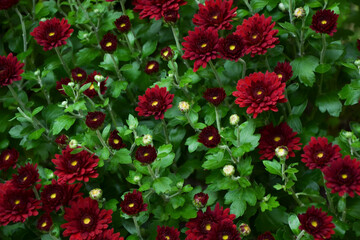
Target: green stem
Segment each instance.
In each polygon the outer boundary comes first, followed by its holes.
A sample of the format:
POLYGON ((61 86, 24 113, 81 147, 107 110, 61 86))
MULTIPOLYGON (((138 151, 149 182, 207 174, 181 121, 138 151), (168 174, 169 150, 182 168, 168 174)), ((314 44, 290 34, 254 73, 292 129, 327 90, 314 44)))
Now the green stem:
POLYGON ((341 220, 342 220, 345 224, 347 211, 346 206, 346 194, 343 195, 344 203, 344 210, 342 214, 341 220))
POLYGON ((124 3, 124 1, 122 0, 120 0, 120 3, 123 14, 126 15, 126 9, 124 3))
POLYGON ((211 68, 213 73, 214 73, 216 79, 220 87, 222 87, 222 84, 219 76, 214 65, 211 60, 208 62, 211 68))
MULTIPOLYGON (((320 55, 320 64, 323 64, 327 45, 326 42, 326 35, 324 34, 322 34, 322 49, 320 55)), ((321 74, 320 82, 319 87, 319 96, 322 92, 323 76, 323 74, 321 74)))
POLYGON ((169 139, 167 130, 167 126, 165 120, 163 119, 161 119, 163 128, 164 135, 166 144, 169 144, 169 139))
MULTIPOLYGON (((17 14, 19 17, 21 24, 22 29, 23 45, 23 51, 26 52, 27 50, 26 32, 26 29, 25 24, 23 20, 22 16, 18 9, 19 8, 15 8, 15 10, 17 14)), ((24 62, 25 66, 24 64, 24 71, 26 67, 26 57, 23 62, 24 62)))
POLYGON ((239 62, 241 62, 243 67, 242 72, 242 79, 244 79, 246 75, 246 70, 247 68, 246 61, 245 61, 241 58, 239 58, 239 62))
POLYGON ((97 129, 96 132, 96 134, 103 147, 107 149, 111 155, 114 155, 111 149, 110 148, 105 142, 101 135, 100 131, 97 129))
POLYGON ((268 61, 267 55, 265 57, 265 63, 268 70, 270 73, 271 69, 268 61))
POLYGON ((292 0, 289 0, 289 8, 288 12, 289 12, 290 23, 293 24, 293 11, 292 4, 292 0))
POLYGON ((252 5, 250 5, 248 0, 243 0, 245 4, 249 10, 252 15, 254 15, 254 12, 251 6, 252 5))
POLYGON ((300 58, 302 56, 303 56, 304 40, 304 34, 305 22, 306 18, 304 16, 302 19, 302 23, 300 37, 299 53, 300 58))
POLYGON ((72 77, 71 74, 69 67, 67 66, 61 54, 60 53, 59 49, 57 48, 59 47, 55 47, 55 50, 60 60, 62 65, 63 65, 63 67, 70 78, 72 77))
POLYGON ((219 109, 215 106, 216 121, 217 127, 219 134, 221 131, 221 127, 220 116, 218 110, 219 109))
POLYGON ((150 164, 147 164, 147 168, 149 173, 153 180, 155 180, 157 178, 153 170, 152 171, 152 166, 151 168, 150 164))
POLYGON ((36 199, 38 199, 39 200, 40 198, 39 194, 35 186, 33 186, 33 191, 35 195, 36 199))
POLYGON ((293 198, 297 203, 300 206, 304 206, 304 204, 299 198, 295 192, 292 187, 288 188, 287 190, 286 186, 287 184, 289 179, 288 178, 285 171, 286 171, 286 166, 285 162, 286 158, 282 158, 284 159, 280 159, 280 162, 282 166, 282 179, 284 182, 284 189, 287 193, 288 190, 291 194, 293 198))
POLYGON ((35 9, 36 5, 36 1, 34 0, 32 0, 32 9, 33 19, 35 19, 36 13, 35 9))
POLYGON ((326 191, 326 195, 329 206, 330 211, 334 213, 336 213, 335 210, 333 202, 331 195, 330 190, 331 189, 327 188, 326 183, 326 181, 324 177, 324 173, 322 172, 323 181, 325 190, 326 191))
MULTIPOLYGON (((184 54, 184 52, 182 50, 178 37, 176 33, 176 31, 173 25, 170 25, 173 35, 174 39, 176 43, 177 48, 181 56, 181 59, 184 54)), ((186 60, 184 58, 183 60, 184 64, 188 67, 186 68, 190 68, 190 67, 186 60)))
POLYGON ((223 145, 219 146, 219 148, 224 149, 227 151, 231 158, 231 159, 235 165, 236 164, 238 163, 238 162, 236 158, 234 157, 233 156, 231 149, 226 145, 223 145))
POLYGON ((60 2, 62 1, 58 0, 56 1, 57 5, 57 8, 58 6, 59 11, 62 15, 66 17, 67 16, 65 12, 61 9, 61 5, 60 2))
POLYGON ((302 230, 298 236, 297 236, 296 240, 300 240, 304 235, 305 234, 305 230, 302 230))
POLYGON ((120 72, 119 68, 118 67, 117 63, 113 55, 113 54, 110 53, 109 55, 110 55, 113 62, 116 73, 120 81, 124 81, 125 80, 121 73, 120 72))
POLYGON ((291 105, 289 101, 288 95, 286 87, 285 88, 285 93, 284 91, 285 95, 285 96, 287 100, 286 105, 290 116, 291 112, 291 105))
POLYGON ((143 237, 142 239, 140 228, 137 222, 136 216, 131 217, 133 218, 133 220, 136 230, 137 234, 140 239, 141 240, 143 240, 143 237))
POLYGON ((48 105, 52 103, 51 102, 50 96, 48 92, 43 86, 42 81, 40 77, 41 76, 37 76, 40 87, 43 93, 48 104, 48 105))

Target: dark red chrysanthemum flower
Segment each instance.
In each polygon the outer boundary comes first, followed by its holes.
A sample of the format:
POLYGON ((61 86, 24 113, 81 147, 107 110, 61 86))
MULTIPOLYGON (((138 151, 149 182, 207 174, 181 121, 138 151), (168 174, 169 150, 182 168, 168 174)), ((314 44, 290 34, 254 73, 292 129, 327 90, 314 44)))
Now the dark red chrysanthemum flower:
POLYGON ((203 144, 207 147, 210 148, 214 148, 220 143, 221 139, 217 129, 216 128, 212 126, 208 126, 208 127, 203 128, 200 134, 199 135, 198 142, 202 143, 203 144))
POLYGON ((132 9, 136 12, 139 12, 140 18, 141 19, 143 19, 149 17, 150 19, 155 18, 155 20, 160 20, 164 14, 164 12, 171 10, 178 11, 180 6, 186 5, 187 3, 186 1, 182 0, 133 0, 132 4, 136 6, 132 9))
POLYGON ((206 206, 207 202, 208 202, 209 196, 208 194, 201 192, 196 194, 195 193, 193 200, 195 206, 199 208, 201 208, 205 206, 206 206))
POLYGON ((157 233, 156 240, 180 240, 179 236, 180 234, 181 233, 177 229, 173 227, 163 226, 157 226, 157 233))
POLYGON ((129 17, 127 15, 123 15, 121 16, 117 19, 116 19, 114 23, 117 29, 122 33, 127 33, 131 28, 131 23, 129 17))
POLYGON ((176 22, 179 18, 180 17, 179 12, 178 10, 170 9, 165 11, 162 14, 163 17, 165 22, 168 23, 176 23, 176 22))
POLYGON ((209 233, 207 239, 210 240, 221 240, 225 239, 232 240, 241 240, 240 234, 232 220, 226 219, 214 226, 214 227, 209 233))
POLYGON ((135 156, 136 159, 143 164, 150 164, 154 162, 157 157, 157 153, 155 148, 153 146, 149 145, 147 146, 139 146, 136 151, 135 156))
POLYGON ((327 138, 323 137, 319 137, 316 139, 315 137, 311 137, 311 141, 303 148, 304 154, 301 155, 302 159, 302 163, 303 161, 309 169, 322 169, 328 166, 331 162, 341 158, 342 156, 340 152, 341 148, 337 145, 332 145, 332 143, 328 143, 328 142, 327 138))
POLYGON ((92 155, 88 152, 84 150, 80 152, 75 154, 71 154, 72 148, 68 147, 62 151, 62 155, 58 154, 55 154, 55 159, 52 159, 52 161, 56 166, 56 171, 53 173, 58 176, 60 183, 72 183, 76 180, 79 181, 89 182, 89 178, 97 178, 98 174, 94 168, 98 166, 99 158, 93 154, 92 155))
POLYGON ((146 74, 150 75, 158 72, 159 70, 159 63, 156 61, 149 61, 146 65, 145 70, 144 70, 146 74))
POLYGON ((87 76, 87 72, 86 74, 85 70, 82 69, 78 67, 76 68, 71 70, 71 72, 72 78, 73 78, 75 82, 80 82, 80 83, 86 80, 87 76))
POLYGON ((196 26, 195 31, 188 31, 189 36, 184 37, 185 42, 182 43, 184 52, 183 58, 186 59, 195 60, 194 65, 193 71, 195 72, 201 67, 206 68, 207 63, 211 60, 219 57, 217 50, 218 46, 218 33, 216 29, 212 28, 208 28, 204 29, 196 26))
POLYGON ((29 217, 38 215, 37 209, 41 208, 40 201, 36 200, 33 191, 31 190, 18 189, 9 181, 0 184, 0 225, 7 225, 11 222, 15 223, 18 222, 24 222, 29 217))
POLYGON ((275 240, 275 239, 271 233, 272 232, 266 232, 258 236, 257 240, 275 240))
POLYGON ((116 35, 115 35, 111 33, 106 33, 108 34, 105 34, 100 42, 100 47, 101 45, 102 50, 106 51, 104 52, 112 53, 116 50, 117 46, 117 39, 116 35))
POLYGON ((4 170, 5 171, 10 168, 15 168, 19 156, 19 152, 15 149, 7 149, 0 153, 0 170, 4 170))
POLYGON ((6 86, 12 84, 12 82, 16 81, 20 81, 22 78, 20 75, 24 72, 23 67, 24 67, 24 63, 19 62, 16 56, 14 56, 11 52, 7 57, 3 56, 0 56, 0 85, 1 87, 6 86))
POLYGON ((326 212, 323 212, 321 208, 315 208, 313 205, 312 207, 307 209, 306 213, 297 215, 301 224, 299 227, 300 230, 304 230, 308 233, 314 237, 314 240, 319 240, 330 239, 332 234, 336 234, 334 230, 335 226, 332 222, 332 216, 328 216, 326 212))
POLYGON ((219 42, 217 50, 218 50, 221 56, 221 58, 226 59, 237 62, 240 58, 244 56, 246 52, 246 48, 245 43, 243 39, 240 35, 230 34, 226 37, 220 39, 219 42))
POLYGON ((357 47, 360 52, 360 39, 358 39, 357 42, 357 47))
POLYGON ((286 82, 291 79, 292 75, 293 77, 293 72, 292 67, 289 62, 286 61, 282 63, 278 62, 276 67, 274 68, 274 72, 276 73, 278 77, 281 81, 282 82, 286 82))
POLYGON ((104 122, 106 116, 107 115, 103 113, 98 111, 94 111, 96 112, 88 112, 87 117, 86 115, 86 120, 85 122, 88 127, 93 130, 96 130, 101 127, 104 122))
POLYGON ((74 30, 70 28, 70 24, 68 24, 68 20, 64 19, 60 20, 55 17, 49 20, 39 22, 39 26, 34 29, 30 34, 34 37, 38 44, 43 47, 44 51, 52 50, 52 48, 61 46, 66 44, 66 39, 70 37, 70 36, 74 30))
POLYGON ((20 1, 18 0, 0 0, 0 10, 8 9, 13 6, 15 5, 20 1))
POLYGON ((125 214, 130 215, 136 215, 141 212, 143 211, 147 211, 147 204, 144 204, 143 200, 142 193, 134 189, 132 193, 130 192, 126 194, 125 193, 124 199, 120 204, 121 209, 125 214))
POLYGON ((301 148, 300 137, 295 137, 297 134, 297 132, 293 132, 292 128, 289 127, 287 123, 282 123, 275 127, 271 124, 264 127, 260 130, 261 136, 259 143, 259 150, 260 148, 259 154, 261 154, 260 159, 265 159, 272 160, 275 155, 275 149, 280 146, 286 146, 288 149, 288 153, 287 158, 295 156, 294 150, 300 150, 301 148))
POLYGON ((118 135, 119 132, 115 129, 116 130, 112 131, 108 139, 108 143, 110 147, 117 150, 123 148, 127 146, 123 143, 123 142, 122 138, 118 135))
POLYGON ((331 10, 327 10, 323 9, 322 10, 318 10, 312 17, 312 23, 310 26, 310 28, 318 33, 325 33, 331 36, 337 31, 337 20, 339 16, 338 14, 335 14, 335 12, 331 10))
POLYGON ((13 174, 11 181, 13 185, 17 188, 27 189, 28 188, 32 186, 41 179, 39 179, 39 174, 37 168, 37 164, 33 165, 30 163, 28 163, 24 166, 22 166, 17 170, 18 174, 13 174))
POLYGON ((64 228, 63 236, 70 236, 70 240, 85 239, 94 239, 98 235, 102 234, 108 226, 112 221, 112 216, 110 215, 114 212, 111 210, 99 209, 97 201, 88 197, 86 198, 80 198, 76 201, 71 202, 70 207, 65 209, 64 219, 68 222, 61 225, 61 228, 64 228))
POLYGON ((61 135, 60 135, 55 139, 55 143, 58 144, 59 147, 63 149, 66 148, 67 145, 69 141, 68 137, 64 134, 61 135))
POLYGON ((342 159, 340 158, 336 160, 331 162, 330 166, 326 167, 323 171, 326 182, 326 186, 331 189, 331 193, 339 193, 339 196, 343 196, 346 193, 348 193, 350 197, 354 197, 354 191, 360 196, 360 162, 355 159, 351 159, 348 155, 342 159))
POLYGON ((237 217, 233 214, 229 214, 231 210, 228 208, 224 210, 222 206, 221 209, 219 203, 217 203, 213 211, 209 206, 204 214, 200 209, 197 213, 197 217, 191 219, 186 223, 186 227, 190 229, 186 231, 186 240, 194 240, 192 239, 201 240, 207 240, 208 235, 210 231, 214 229, 216 225, 223 221, 223 220, 228 219, 232 221, 237 217))
POLYGON ((94 239, 95 240, 124 240, 124 238, 122 237, 120 237, 120 233, 114 233, 114 229, 108 229, 104 231, 103 230, 101 234, 97 235, 94 239))
POLYGON ((243 79, 239 80, 236 87, 237 91, 233 92, 233 96, 237 98, 234 102, 240 106, 238 107, 248 107, 246 113, 252 114, 255 119, 259 113, 270 110, 276 112, 278 111, 277 106, 276 108, 277 103, 282 103, 287 101, 284 94, 286 84, 281 82, 275 73, 271 72, 267 72, 264 74, 259 72, 257 73, 253 73, 243 79))
POLYGON ((37 229, 41 231, 48 232, 53 224, 52 218, 51 217, 49 213, 44 213, 38 220, 37 225, 37 229))
POLYGON ((63 86, 61 85, 68 85, 71 81, 70 79, 66 77, 67 78, 61 78, 61 80, 56 82, 56 88, 61 94, 66 95, 65 91, 63 90, 63 86))
POLYGON ((215 106, 217 106, 221 104, 225 98, 226 96, 225 90, 222 88, 209 88, 204 92, 203 96, 207 101, 211 103, 215 106))
MULTIPOLYGON (((89 75, 88 75, 87 79, 82 85, 82 86, 88 83, 92 83, 88 89, 83 92, 85 95, 91 98, 92 98, 99 95, 98 94, 94 87, 94 84, 98 84, 94 78, 97 75, 101 75, 101 74, 95 71, 94 72, 89 75)), ((100 92, 102 95, 106 93, 105 92, 107 88, 105 85, 108 78, 107 76, 106 79, 100 83, 100 92)))
POLYGON ((154 116, 156 120, 157 119, 163 119, 164 115, 167 110, 168 109, 172 107, 172 102, 175 94, 171 94, 167 91, 166 87, 159 88, 159 86, 155 84, 155 87, 147 89, 144 95, 138 97, 139 100, 138 107, 135 108, 135 111, 138 111, 138 115, 141 116, 154 116))
POLYGON ((231 9, 234 0, 207 0, 204 5, 199 3, 199 13, 195 14, 192 20, 195 25, 206 28, 212 27, 218 30, 229 30, 233 27, 230 23, 235 16, 236 18, 236 11, 237 7, 231 9))
POLYGON ((162 59, 166 61, 170 61, 174 56, 174 51, 169 47, 164 47, 161 51, 160 55, 162 59))
POLYGON ((237 26, 237 30, 234 34, 242 36, 245 41, 246 48, 246 54, 251 53, 252 58, 257 54, 261 55, 266 53, 268 48, 274 48, 276 43, 278 42, 278 38, 275 37, 279 30, 274 30, 275 22, 271 23, 272 18, 271 16, 267 18, 263 15, 259 16, 258 12, 255 15, 243 21, 242 25, 237 26))

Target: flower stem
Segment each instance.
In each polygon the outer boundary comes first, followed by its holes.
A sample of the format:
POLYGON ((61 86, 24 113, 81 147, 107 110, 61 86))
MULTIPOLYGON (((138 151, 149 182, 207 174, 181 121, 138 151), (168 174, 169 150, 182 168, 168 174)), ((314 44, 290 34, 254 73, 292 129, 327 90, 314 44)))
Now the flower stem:
POLYGON ((248 0, 243 0, 245 4, 249 10, 252 15, 254 15, 254 12, 251 6, 252 5, 250 5, 248 0))
POLYGON ((327 188, 326 183, 326 181, 324 177, 324 173, 322 171, 322 175, 324 184, 325 192, 326 190, 326 195, 329 206, 330 212, 331 210, 334 214, 335 212, 335 210, 331 195, 329 188, 327 188))
POLYGON ((299 206, 304 206, 304 204, 299 198, 296 194, 292 187, 288 188, 286 188, 286 186, 289 180, 287 176, 285 170, 286 172, 286 165, 285 163, 286 157, 282 158, 280 158, 280 161, 282 169, 281 174, 282 172, 282 179, 284 182, 284 189, 287 193, 289 191, 291 194, 294 200, 296 201, 299 206))
POLYGON ((140 228, 137 222, 136 216, 131 217, 133 218, 133 220, 136 230, 137 234, 140 239, 140 240, 144 240, 143 239, 141 235, 140 228))
POLYGON ((36 199, 38 199, 39 200, 40 198, 39 194, 35 186, 33 186, 33 191, 35 195, 36 199))
POLYGON ((66 64, 62 56, 61 55, 59 50, 58 47, 55 47, 55 50, 61 62, 61 63, 63 66, 66 72, 71 79, 71 74, 70 70, 66 64))
POLYGON ((163 119, 161 119, 164 133, 165 139, 166 144, 169 144, 169 139, 167 130, 167 126, 165 120, 163 119))
POLYGON ((242 74, 242 79, 244 79, 246 75, 246 70, 247 68, 246 61, 245 61, 241 58, 239 58, 239 60, 242 64, 243 65, 242 74))
POLYGON ((155 174, 150 165, 151 164, 147 164, 147 168, 149 173, 153 180, 155 180, 157 178, 155 174))
POLYGON ((124 81, 125 80, 121 73, 120 72, 119 68, 118 67, 117 63, 112 53, 110 54, 109 54, 113 62, 116 73, 120 81, 124 81))
MULTIPOLYGON (((15 10, 17 14, 19 17, 21 24, 22 29, 23 45, 23 51, 26 52, 27 50, 26 32, 26 29, 25 24, 23 20, 22 16, 17 7, 16 6, 15 10)), ((24 62, 25 66, 24 64, 24 70, 26 67, 26 57, 23 62, 24 62)))
MULTIPOLYGON (((320 64, 323 64, 326 50, 327 45, 326 40, 326 35, 324 34, 322 34, 322 49, 320 55, 320 64)), ((323 74, 321 74, 320 82, 319 87, 319 96, 322 92, 323 76, 323 74)))
POLYGON ((300 240, 304 235, 305 234, 305 230, 302 230, 298 236, 297 236, 296 240, 300 240))
POLYGON ((299 52, 299 56, 301 57, 303 56, 304 40, 304 34, 305 22, 306 18, 304 17, 303 16, 302 23, 300 37, 299 52))
POLYGON ((216 121, 217 127, 219 134, 221 132, 221 128, 220 117, 219 112, 217 107, 215 106, 216 121))
POLYGON ((110 148, 105 142, 101 135, 100 131, 97 129, 96 132, 96 134, 103 147, 107 149, 111 155, 114 155, 111 149, 110 148))
MULTIPOLYGON (((176 33, 176 31, 173 25, 170 25, 174 38, 174 39, 176 43, 177 48, 181 56, 181 58, 184 54, 184 52, 182 50, 178 37, 176 33)), ((190 68, 190 67, 186 60, 184 58, 183 60, 184 64, 188 67, 186 68, 190 68)))
POLYGON ((213 72, 218 83, 221 88, 222 86, 222 84, 219 76, 214 65, 211 60, 208 62, 213 72))
POLYGON ((347 211, 346 206, 346 194, 343 195, 344 203, 344 210, 342 214, 341 220, 342 220, 345 224, 347 211))
POLYGON ((293 24, 293 14, 292 16, 293 12, 292 7, 292 1, 294 0, 289 0, 289 8, 288 12, 289 12, 290 23, 293 24))

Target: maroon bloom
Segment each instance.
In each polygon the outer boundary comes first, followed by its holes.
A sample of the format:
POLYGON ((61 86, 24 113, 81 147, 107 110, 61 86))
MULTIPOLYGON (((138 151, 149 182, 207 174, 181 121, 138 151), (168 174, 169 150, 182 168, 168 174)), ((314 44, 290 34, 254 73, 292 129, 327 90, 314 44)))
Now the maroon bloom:
POLYGON ((186 1, 182 0, 133 0, 133 5, 135 5, 134 9, 132 9, 136 12, 139 12, 140 18, 141 19, 143 19, 149 17, 150 19, 155 18, 155 20, 160 20, 166 11, 172 10, 174 11, 178 11, 180 6, 186 5, 187 3, 186 1))
POLYGON ((60 135, 55 139, 55 143, 57 143, 59 147, 63 149, 66 148, 67 145, 69 141, 68 137, 64 134, 61 135, 60 135))
POLYGON ((170 61, 174 56, 174 51, 169 47, 164 47, 161 51, 160 55, 162 59, 166 61, 170 61))
POLYGON ((215 228, 211 230, 208 235, 207 239, 210 240, 221 240, 226 239, 237 240, 241 240, 240 234, 236 226, 233 222, 233 221, 229 219, 225 219, 218 224, 213 227, 215 228))
POLYGON ((149 145, 147 146, 139 146, 137 150, 136 149, 135 157, 137 160, 143 164, 149 164, 153 163, 156 159, 157 158, 157 154, 156 150, 153 146, 149 145))
POLYGON ((75 154, 71 154, 72 149, 68 146, 66 149, 62 150, 62 154, 55 154, 55 159, 52 159, 52 161, 56 166, 56 171, 53 173, 58 176, 60 183, 73 183, 75 180, 80 181, 88 182, 90 178, 97 178, 98 174, 94 168, 98 166, 99 158, 93 154, 92 155, 88 152, 84 150, 80 152, 75 154))
POLYGON ((301 224, 299 227, 300 230, 304 230, 308 233, 314 237, 314 240, 319 240, 330 239, 332 234, 336 234, 334 230, 335 226, 332 222, 332 216, 328 216, 326 212, 323 212, 321 208, 315 208, 313 205, 312 207, 307 209, 306 213, 297 215, 301 224))
POLYGON ((70 24, 68 24, 68 20, 64 19, 60 20, 55 17, 49 20, 39 22, 39 26, 34 29, 30 34, 34 37, 38 44, 42 46, 45 52, 52 49, 52 48, 61 46, 66 44, 66 39, 70 37, 70 36, 74 30, 70 28, 70 24))
POLYGON ((24 72, 23 67, 24 67, 24 63, 19 62, 16 56, 14 56, 11 52, 7 57, 3 56, 0 56, 0 85, 1 87, 6 86, 12 84, 12 82, 16 81, 20 81, 22 78, 20 75, 24 72))
POLYGON ((95 237, 94 240, 124 240, 124 238, 122 237, 120 237, 120 233, 114 233, 114 229, 108 229, 104 231, 100 234, 95 237))
POLYGON ((233 96, 237 98, 234 102, 240 106, 238 107, 247 107, 246 113, 252 114, 255 119, 259 113, 270 110, 276 112, 278 111, 276 104, 279 103, 287 102, 284 93, 286 84, 280 81, 276 74, 272 72, 267 72, 264 74, 260 72, 256 72, 258 73, 253 73, 243 79, 239 80, 236 87, 237 91, 233 92, 233 96))
POLYGON ((276 67, 274 68, 274 72, 276 73, 278 77, 281 81, 282 82, 286 82, 291 79, 291 78, 293 75, 292 67, 289 62, 286 61, 282 63, 278 62, 276 67))
POLYGON ((235 218, 235 214, 230 214, 230 209, 228 208, 224 210, 222 206, 221 209, 219 203, 217 203, 213 211, 209 206, 204 214, 200 209, 197 213, 197 217, 191 219, 186 223, 186 227, 190 229, 186 231, 186 240, 194 240, 192 239, 201 240, 207 240, 209 235, 210 231, 215 229, 216 225, 217 225, 226 219, 233 221, 235 218))
POLYGON ((203 129, 199 135, 198 142, 202 143, 203 144, 207 147, 210 148, 214 148, 220 143, 221 139, 217 129, 216 128, 212 126, 208 126, 203 129))
POLYGON ((70 79, 66 77, 67 78, 61 78, 61 80, 56 82, 56 88, 61 94, 66 95, 65 91, 64 90, 62 85, 68 85, 71 81, 70 79))
POLYGON ((260 148, 259 154, 261 154, 260 159, 267 159, 272 160, 275 155, 275 149, 280 146, 286 146, 288 149, 288 153, 287 158, 295 156, 294 150, 300 150, 301 148, 300 137, 295 137, 297 134, 297 132, 293 132, 292 128, 289 127, 287 123, 282 123, 275 127, 271 124, 264 127, 260 130, 261 136, 259 143, 259 150, 260 148))
POLYGON ((117 19, 116 19, 114 23, 117 29, 122 33, 127 33, 131 28, 131 23, 129 17, 126 15, 122 15, 124 16, 121 16, 117 19))
POLYGON ((195 14, 192 21, 196 25, 205 28, 213 27, 217 30, 229 30, 233 27, 230 23, 235 16, 236 18, 236 11, 237 7, 231 9, 234 0, 207 0, 204 5, 199 3, 199 13, 195 14))
POLYGON ((312 23, 310 26, 310 28, 318 33, 325 33, 331 36, 337 31, 337 20, 339 16, 338 14, 335 14, 335 12, 331 10, 321 9, 323 10, 318 10, 312 17, 312 23))
POLYGON ((179 236, 180 234, 181 233, 177 229, 173 227, 163 226, 157 226, 157 235, 155 240, 180 240, 179 236))
POLYGON ((122 148, 126 147, 126 146, 123 142, 122 138, 118 135, 119 132, 115 129, 116 130, 112 131, 108 139, 108 143, 111 148, 118 150, 122 148))
POLYGON ((68 222, 61 225, 61 228, 64 228, 63 236, 70 236, 70 240, 85 239, 94 239, 98 235, 102 234, 103 231, 108 228, 108 224, 112 223, 112 219, 111 214, 114 212, 111 210, 99 209, 97 201, 88 197, 86 198, 80 198, 76 201, 74 201, 70 204, 70 208, 65 208, 64 219, 68 222))
POLYGON ((169 10, 164 11, 162 14, 163 17, 165 22, 170 24, 172 23, 176 23, 176 22, 179 18, 180 17, 179 12, 178 10, 169 9, 169 10))
MULTIPOLYGON (((82 86, 88 83, 91 83, 90 87, 86 90, 83 93, 90 98, 92 98, 99 95, 95 89, 94 85, 95 85, 99 84, 95 81, 94 77, 97 75, 101 75, 101 74, 95 71, 94 72, 89 75, 88 75, 87 79, 82 85, 82 86)), ((107 88, 105 85, 108 78, 108 76, 105 80, 100 83, 100 92, 102 95, 106 93, 105 92, 107 88)))
POLYGON ((222 88, 209 88, 204 92, 203 96, 207 101, 211 103, 215 106, 217 106, 221 104, 225 98, 226 96, 225 90, 222 88))
POLYGON ((15 149, 7 149, 0 153, 0 170, 4 170, 5 171, 12 167, 13 168, 15 168, 19 156, 19 152, 15 149))
POLYGON ((0 0, 0 10, 8 9, 15 5, 20 1, 18 0, 0 0))
POLYGON ((44 213, 38 220, 37 225, 37 229, 41 231, 48 232, 53 224, 52 218, 51 217, 49 213, 44 213))
POLYGON ((102 50, 106 51, 104 52, 112 53, 116 50, 117 46, 117 39, 116 35, 115 35, 111 33, 106 33, 108 34, 105 34, 100 42, 100 47, 101 45, 102 50))
POLYGON ((157 73, 159 70, 159 63, 156 61, 149 61, 146 65, 145 70, 144 70, 146 74, 151 75, 157 73))
POLYGON ((143 200, 142 193, 136 190, 134 190, 132 191, 134 192, 125 194, 124 199, 120 204, 121 209, 125 214, 130 215, 136 215, 143 211, 147 211, 147 204, 144 204, 143 200))
POLYGON ((137 111, 139 116, 154 116, 156 120, 157 119, 163 119, 165 114, 166 110, 172 107, 172 102, 175 94, 171 94, 167 91, 166 87, 159 88, 159 87, 160 86, 156 85, 152 88, 148 88, 143 96, 139 96, 138 98, 139 100, 138 107, 135 108, 135 111, 137 111))
POLYGON ((226 59, 237 62, 240 58, 244 56, 246 52, 246 48, 245 43, 243 39, 240 35, 230 34, 225 38, 221 38, 219 41, 218 48, 218 50, 221 56, 221 58, 226 59))
POLYGON ((324 177, 326 181, 326 186, 331 189, 331 193, 337 193, 342 196, 346 193, 348 193, 350 197, 354 197, 354 191, 360 196, 360 162, 355 159, 351 159, 349 155, 346 155, 343 159, 339 158, 331 163, 327 168, 323 169, 324 177))
POLYGON ((87 117, 86 115, 86 120, 85 122, 88 127, 93 130, 96 130, 101 127, 104 122, 106 114, 103 113, 98 111, 94 111, 96 112, 88 112, 87 117))
POLYGON ((201 192, 196 194, 195 193, 193 200, 194 205, 199 208, 201 208, 205 206, 206 206, 207 203, 209 198, 209 195, 205 193, 201 192))
POLYGON ((276 43, 278 42, 278 38, 275 37, 279 30, 274 30, 275 22, 271 23, 272 18, 271 16, 267 18, 263 15, 260 16, 257 12, 255 15, 243 21, 242 25, 237 26, 237 30, 234 34, 242 36, 245 41, 246 49, 247 47, 246 54, 251 53, 252 58, 257 54, 262 55, 266 53, 268 48, 274 48, 276 43))
POLYGON ((275 239, 271 233, 272 232, 266 232, 258 236, 257 240, 275 240, 275 239))
POLYGON ((15 223, 18 222, 24 222, 29 217, 38 215, 37 209, 41 208, 40 201, 36 200, 34 194, 32 190, 27 190, 15 188, 11 182, 9 181, 0 184, 0 225, 7 225, 11 222, 15 223))
POLYGON ((73 78, 75 82, 80 82, 80 83, 86 80, 87 76, 87 72, 86 74, 85 70, 82 69, 78 67, 76 68, 71 70, 72 78, 73 78))
POLYGON ((341 158, 342 156, 340 152, 341 148, 337 145, 332 145, 332 143, 328 143, 328 142, 327 138, 323 137, 319 137, 316 139, 315 137, 311 137, 311 141, 303 148, 304 154, 301 155, 302 159, 302 163, 303 161, 309 169, 323 169, 328 166, 331 162, 341 158))
POLYGON ((358 39, 357 42, 357 48, 360 52, 360 39, 358 39))
POLYGON ((39 174, 37 168, 37 164, 33 165, 29 163, 28 163, 24 166, 22 166, 17 170, 18 174, 13 174, 11 181, 14 187, 19 188, 25 189, 29 188, 35 184, 36 182, 40 181, 39 176, 39 174))
POLYGON ((207 63, 211 60, 219 57, 217 52, 218 44, 218 33, 216 29, 212 28, 208 28, 204 29, 196 26, 195 31, 188 31, 189 36, 184 37, 185 42, 182 43, 184 52, 183 59, 195 60, 193 71, 195 72, 201 67, 206 68, 207 63))

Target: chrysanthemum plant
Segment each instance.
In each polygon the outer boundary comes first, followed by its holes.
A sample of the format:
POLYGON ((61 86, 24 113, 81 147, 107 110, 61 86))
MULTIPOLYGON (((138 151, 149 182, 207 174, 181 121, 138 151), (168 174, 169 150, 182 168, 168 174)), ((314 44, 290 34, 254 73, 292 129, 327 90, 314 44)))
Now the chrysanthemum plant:
POLYGON ((225 240, 254 239, 263 240, 360 239, 360 234, 360 107, 360 27, 359 23, 360 3, 356 0, 132 0, 90 0, 46 1, 0 0, 0 112, 0 239, 31 239, 182 240, 225 240))

